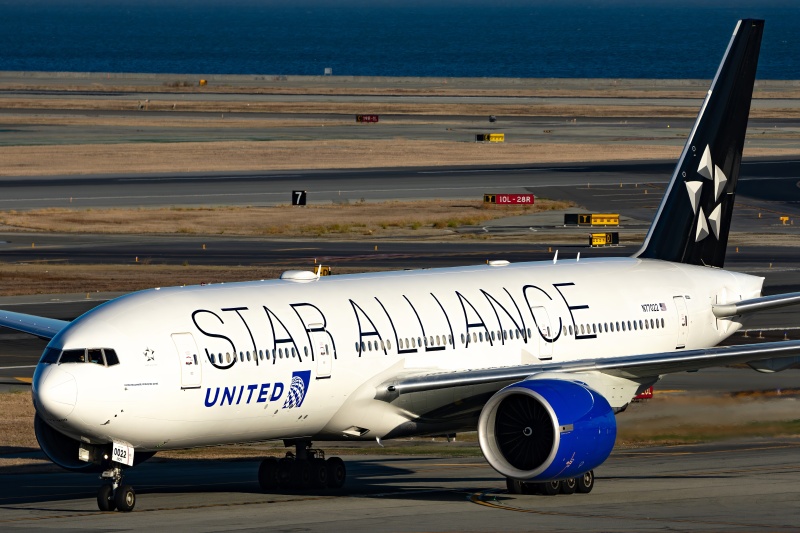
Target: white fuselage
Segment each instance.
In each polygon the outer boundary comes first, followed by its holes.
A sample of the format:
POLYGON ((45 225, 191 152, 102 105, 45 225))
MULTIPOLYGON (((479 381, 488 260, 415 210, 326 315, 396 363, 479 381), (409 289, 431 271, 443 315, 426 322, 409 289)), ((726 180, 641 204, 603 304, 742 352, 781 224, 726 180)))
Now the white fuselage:
POLYGON ((147 290, 111 301, 78 318, 50 342, 56 348, 114 348, 121 363, 111 366, 87 363, 39 364, 32 389, 40 416, 59 431, 91 443, 126 442, 143 451, 280 438, 346 439, 383 437, 436 406, 406 402, 398 405, 375 398, 376 387, 390 378, 415 372, 501 367, 711 347, 732 334, 741 324, 714 318, 710 306, 760 296, 762 278, 715 269, 631 258, 529 263, 327 277, 312 281, 276 280, 147 290))

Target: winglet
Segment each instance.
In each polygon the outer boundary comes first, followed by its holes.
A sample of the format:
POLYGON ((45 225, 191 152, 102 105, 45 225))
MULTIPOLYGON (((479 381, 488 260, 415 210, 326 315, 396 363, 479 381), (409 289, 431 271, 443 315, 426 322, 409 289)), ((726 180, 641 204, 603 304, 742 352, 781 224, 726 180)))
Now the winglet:
POLYGON ((751 100, 764 22, 763 20, 744 19, 739 21, 685 146, 657 213, 641 248, 634 257, 658 259, 674 262, 717 267, 723 267, 751 100))

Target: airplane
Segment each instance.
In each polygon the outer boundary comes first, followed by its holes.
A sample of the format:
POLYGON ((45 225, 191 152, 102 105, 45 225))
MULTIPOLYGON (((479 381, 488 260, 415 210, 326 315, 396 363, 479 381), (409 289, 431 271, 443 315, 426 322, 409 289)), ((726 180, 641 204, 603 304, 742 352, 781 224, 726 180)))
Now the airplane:
POLYGON ((636 396, 666 374, 742 362, 767 373, 800 364, 800 340, 716 348, 740 328, 752 312, 800 303, 800 292, 761 297, 763 278, 724 270, 723 267, 764 21, 739 20, 641 249, 634 256, 517 263, 496 260, 476 266, 321 277, 310 271, 287 271, 274 280, 149 289, 108 301, 71 322, 8 312, 0 312, 0 325, 50 339, 35 370, 32 386, 37 441, 50 461, 70 471, 102 473, 97 499, 99 510, 130 512, 136 504, 136 493, 123 479, 124 472, 160 451, 281 439, 290 450, 283 459, 267 457, 259 464, 258 480, 264 491, 313 490, 344 486, 345 462, 312 447, 312 442, 375 440, 476 431, 484 457, 515 494, 591 492, 595 469, 610 456, 616 437, 616 418, 636 396))

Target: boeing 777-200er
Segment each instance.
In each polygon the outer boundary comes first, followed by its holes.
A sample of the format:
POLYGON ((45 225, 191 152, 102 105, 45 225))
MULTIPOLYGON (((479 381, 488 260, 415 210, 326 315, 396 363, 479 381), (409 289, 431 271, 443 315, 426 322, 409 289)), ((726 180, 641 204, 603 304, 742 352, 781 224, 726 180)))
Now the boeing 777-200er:
POLYGON ((763 278, 722 270, 764 22, 744 19, 738 23, 641 249, 632 257, 518 263, 497 262, 467 267, 320 277, 311 272, 289 271, 276 280, 145 290, 110 301, 69 322, 7 312, 2 314, 1 325, 51 339, 35 370, 32 387, 36 435, 43 452, 55 463, 71 471, 101 472, 99 509, 129 511, 135 506, 135 491, 122 480, 125 470, 165 450, 280 439, 295 450, 282 459, 266 458, 259 464, 258 481, 265 491, 341 487, 347 477, 344 462, 311 447, 313 441, 386 439, 477 430, 482 453, 514 493, 591 491, 594 469, 608 458, 616 438, 615 415, 664 374, 742 362, 767 373, 800 363, 800 340, 714 348, 738 330, 751 312, 800 303, 800 293, 761 297, 763 278))

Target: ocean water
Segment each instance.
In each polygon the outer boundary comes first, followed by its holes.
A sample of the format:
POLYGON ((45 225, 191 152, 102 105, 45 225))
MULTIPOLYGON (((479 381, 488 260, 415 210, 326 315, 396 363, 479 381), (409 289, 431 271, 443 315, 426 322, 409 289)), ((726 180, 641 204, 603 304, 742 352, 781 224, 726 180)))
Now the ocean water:
POLYGON ((800 79, 800 0, 407 0, 0 0, 0 70, 29 71, 135 72, 214 74, 321 75, 327 67, 336 75, 376 76, 712 78, 738 18, 764 18, 766 22, 758 75, 762 79, 800 79))

